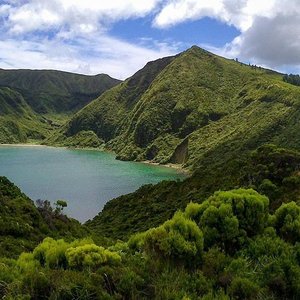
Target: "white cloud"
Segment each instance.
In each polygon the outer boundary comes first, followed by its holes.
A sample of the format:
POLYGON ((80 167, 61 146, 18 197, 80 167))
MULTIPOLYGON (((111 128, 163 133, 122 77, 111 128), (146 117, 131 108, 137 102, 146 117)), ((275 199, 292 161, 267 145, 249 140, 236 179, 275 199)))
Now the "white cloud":
POLYGON ((299 0, 212 0, 208 1, 190 0, 168 0, 153 21, 153 25, 158 28, 167 28, 183 22, 200 19, 204 17, 208 17, 216 19, 226 24, 235 26, 242 33, 230 43, 219 49, 206 45, 207 48, 221 55, 233 58, 238 57, 246 62, 251 61, 252 63, 259 64, 282 70, 289 68, 293 65, 294 69, 300 69, 300 30, 298 25, 300 24, 300 9, 299 0))
POLYGON ((0 67, 5 68, 55 69, 88 74, 106 73, 116 78, 125 79, 144 66, 147 61, 170 55, 176 52, 173 48, 163 44, 153 50, 141 46, 135 45, 106 36, 102 35, 93 39, 78 38, 75 43, 69 43, 66 41, 45 39, 36 41, 29 40, 27 41, 21 41, 10 39, 0 41, 0 67))
POLYGON ((50 0, 44 1, 36 0, 26 1, 27 2, 8 5, 4 5, 0 6, 0 10, 3 9, 8 10, 8 22, 9 28, 12 33, 20 34, 37 30, 42 30, 62 27, 75 28, 83 33, 87 32, 95 31, 110 22, 136 17, 142 17, 151 12, 161 0, 149 0, 145 1, 135 0, 103 0, 99 1, 91 0, 50 0))
POLYGON ((300 30, 298 26, 300 19, 300 9, 299 0, 149 0, 145 1, 134 0, 2 0, 0 6, 0 67, 27 68, 46 68, 67 70, 93 74, 103 72, 119 78, 124 78, 131 75, 148 61, 177 52, 182 47, 174 42, 154 41, 150 37, 143 38, 143 32, 139 41, 135 45, 109 36, 109 25, 122 20, 151 16, 153 20, 153 26, 161 30, 181 23, 208 17, 213 18, 229 25, 233 25, 240 31, 240 35, 222 48, 215 48, 209 45, 204 47, 224 56, 231 57, 238 57, 244 61, 264 65, 283 70, 292 67, 300 69, 300 30))
POLYGON ((196 20, 205 17, 209 17, 217 19, 230 25, 233 25, 242 31, 247 30, 252 24, 254 16, 271 16, 274 11, 276 0, 270 0, 266 1, 258 0, 212 0, 208 1, 190 0, 169 0, 155 18, 154 22, 154 26, 161 28, 172 26, 189 20, 196 20))

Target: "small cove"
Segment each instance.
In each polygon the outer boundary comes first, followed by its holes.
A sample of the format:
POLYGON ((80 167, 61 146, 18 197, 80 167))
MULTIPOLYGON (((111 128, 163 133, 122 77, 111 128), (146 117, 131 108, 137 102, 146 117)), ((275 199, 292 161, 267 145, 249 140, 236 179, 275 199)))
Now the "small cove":
POLYGON ((185 178, 185 175, 174 169, 161 166, 156 166, 140 163, 119 161, 115 159, 115 155, 110 153, 90 150, 77 150, 61 148, 45 147, 11 146, 0 146, 0 175, 5 176, 14 183, 27 195, 34 201, 38 199, 50 200, 52 203, 59 199, 63 199, 68 202, 68 206, 65 212, 70 216, 77 219, 82 222, 94 217, 97 213, 101 211, 106 202, 114 198, 134 191, 144 184, 155 183, 165 180, 175 180, 185 178))

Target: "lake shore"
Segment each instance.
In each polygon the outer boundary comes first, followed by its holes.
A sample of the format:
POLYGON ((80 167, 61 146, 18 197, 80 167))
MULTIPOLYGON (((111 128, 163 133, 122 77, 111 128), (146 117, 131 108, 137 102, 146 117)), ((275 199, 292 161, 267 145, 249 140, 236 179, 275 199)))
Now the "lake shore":
MULTIPOLYGON (((79 148, 73 147, 57 146, 53 146, 45 145, 34 143, 19 143, 13 144, 3 143, 5 144, 0 144, 0 147, 4 146, 5 147, 26 147, 47 148, 60 148, 73 150, 98 151, 110 153, 113 153, 110 151, 105 149, 93 148, 79 148)), ((191 175, 191 172, 186 169, 184 169, 181 165, 177 164, 167 163, 169 164, 162 164, 150 161, 151 160, 146 160, 144 161, 136 161, 139 163, 147 164, 149 165, 165 167, 174 169, 178 171, 180 173, 187 175, 191 175)))
POLYGON ((176 170, 180 173, 187 175, 191 175, 191 172, 188 170, 182 167, 181 165, 177 164, 168 163, 166 164, 162 164, 150 161, 151 160, 146 160, 144 161, 140 161, 140 163, 152 165, 157 166, 159 166, 171 168, 176 170))

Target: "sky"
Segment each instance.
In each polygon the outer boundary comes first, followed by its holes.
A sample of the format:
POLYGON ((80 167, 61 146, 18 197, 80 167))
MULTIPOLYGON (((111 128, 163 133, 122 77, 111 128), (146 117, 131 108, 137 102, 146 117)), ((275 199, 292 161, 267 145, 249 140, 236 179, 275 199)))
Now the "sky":
POLYGON ((214 53, 229 58, 237 58, 241 61, 274 69, 286 73, 300 73, 300 0, 100 0, 0 0, 0 68, 11 69, 54 69, 91 75, 105 73, 115 78, 124 79, 132 75, 149 61, 176 54, 196 45, 214 53))

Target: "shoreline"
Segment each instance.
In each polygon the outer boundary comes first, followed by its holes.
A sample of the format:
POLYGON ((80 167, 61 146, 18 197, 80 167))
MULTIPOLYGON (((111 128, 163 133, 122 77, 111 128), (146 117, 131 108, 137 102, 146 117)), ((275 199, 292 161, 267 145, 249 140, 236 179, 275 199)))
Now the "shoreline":
POLYGON ((177 164, 168 163, 166 164, 162 164, 154 162, 147 160, 143 161, 136 161, 145 164, 157 166, 165 167, 169 168, 174 169, 180 173, 184 174, 190 177, 191 173, 189 170, 183 168, 181 165, 177 164))
MULTIPOLYGON (((60 148, 74 150, 89 150, 102 152, 113 153, 110 151, 108 151, 104 149, 94 148, 76 148, 61 146, 51 146, 39 144, 31 143, 19 143, 13 144, 3 143, 5 144, 0 144, 0 147, 23 147, 44 148, 60 148)), ((177 164, 167 163, 169 164, 162 164, 150 161, 151 160, 146 160, 142 161, 126 161, 129 162, 133 162, 146 164, 154 166, 159 166, 173 169, 180 173, 184 174, 187 176, 191 175, 191 172, 186 169, 184 169, 181 165, 177 164)))

